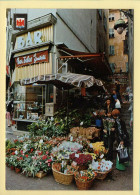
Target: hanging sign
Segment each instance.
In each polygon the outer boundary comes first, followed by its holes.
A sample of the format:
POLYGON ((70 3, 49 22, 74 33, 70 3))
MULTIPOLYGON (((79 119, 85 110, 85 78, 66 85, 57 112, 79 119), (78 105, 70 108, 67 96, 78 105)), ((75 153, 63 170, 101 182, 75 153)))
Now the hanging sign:
POLYGON ((24 66, 28 65, 33 64, 44 62, 49 62, 48 59, 48 49, 47 51, 37 52, 37 53, 24 56, 18 57, 15 58, 15 63, 16 67, 24 66))

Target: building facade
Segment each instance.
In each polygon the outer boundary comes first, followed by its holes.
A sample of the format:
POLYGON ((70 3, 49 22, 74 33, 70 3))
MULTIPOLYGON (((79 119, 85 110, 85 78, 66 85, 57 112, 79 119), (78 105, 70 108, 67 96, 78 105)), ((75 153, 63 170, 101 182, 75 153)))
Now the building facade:
POLYGON ((122 18, 126 23, 128 19, 127 18, 119 9, 113 9, 109 10, 109 62, 113 72, 115 73, 119 73, 121 72, 125 73, 128 72, 128 50, 127 39, 128 33, 126 29, 122 34, 118 34, 116 30, 114 30, 114 25, 117 20, 121 18, 122 18))
MULTIPOLYGON (((81 72, 79 72, 78 65, 76 69, 75 64, 81 64, 76 59, 68 61, 67 66, 63 68, 63 61, 58 58, 63 55, 72 55, 71 52, 95 53, 104 53, 106 61, 108 67, 108 10, 98 10, 94 9, 90 10, 62 9, 11 9, 7 11, 7 63, 10 67, 11 83, 11 88, 14 95, 14 114, 13 118, 17 121, 32 121, 41 115, 46 114, 53 116, 54 112, 54 106, 57 102, 58 93, 56 88, 52 85, 34 85, 21 86, 20 81, 24 79, 31 79, 43 75, 57 74, 59 72, 63 73, 68 72, 78 73, 85 72, 81 67, 81 72), (27 13, 28 17, 27 30, 18 31, 13 29, 13 14, 27 13)), ((91 69, 94 68, 94 63, 90 62, 91 69)), ((94 75, 94 71, 86 73, 89 74, 94 75)), ((80 66, 83 67, 83 62, 80 66)))

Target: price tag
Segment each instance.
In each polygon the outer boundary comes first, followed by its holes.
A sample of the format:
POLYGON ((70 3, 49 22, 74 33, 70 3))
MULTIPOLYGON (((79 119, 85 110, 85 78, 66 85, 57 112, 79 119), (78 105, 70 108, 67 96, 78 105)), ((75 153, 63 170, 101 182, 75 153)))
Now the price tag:
POLYGON ((75 157, 79 158, 79 154, 75 154, 75 157))

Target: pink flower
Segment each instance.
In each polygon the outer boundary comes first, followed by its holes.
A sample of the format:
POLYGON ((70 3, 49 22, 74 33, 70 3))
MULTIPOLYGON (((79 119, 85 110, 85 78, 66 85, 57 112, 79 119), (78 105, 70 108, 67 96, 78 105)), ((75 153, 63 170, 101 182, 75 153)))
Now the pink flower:
POLYGON ((52 162, 52 159, 49 159, 48 161, 49 163, 52 162))
POLYGON ((46 154, 49 154, 48 150, 47 152, 46 150, 46 154))
POLYGON ((48 166, 51 166, 50 162, 49 164, 48 162, 48 166))

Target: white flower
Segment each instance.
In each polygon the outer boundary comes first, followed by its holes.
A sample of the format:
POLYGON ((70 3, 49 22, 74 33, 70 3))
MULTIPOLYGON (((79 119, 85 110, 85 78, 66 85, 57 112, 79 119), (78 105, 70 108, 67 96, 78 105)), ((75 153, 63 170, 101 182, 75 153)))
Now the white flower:
POLYGON ((104 157, 104 154, 103 154, 99 157, 102 158, 104 157))
POLYGON ((40 144, 44 142, 43 141, 42 138, 39 142, 40 144))
POLYGON ((17 149, 15 152, 16 156, 18 153, 17 149))
POLYGON ((54 121, 54 119, 55 118, 51 117, 51 121, 54 121))
POLYGON ((81 122, 80 125, 81 127, 83 124, 83 122, 81 122))

